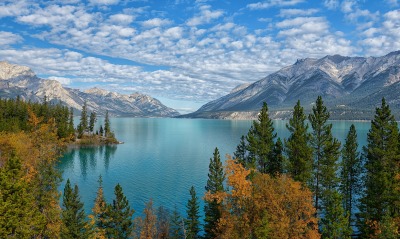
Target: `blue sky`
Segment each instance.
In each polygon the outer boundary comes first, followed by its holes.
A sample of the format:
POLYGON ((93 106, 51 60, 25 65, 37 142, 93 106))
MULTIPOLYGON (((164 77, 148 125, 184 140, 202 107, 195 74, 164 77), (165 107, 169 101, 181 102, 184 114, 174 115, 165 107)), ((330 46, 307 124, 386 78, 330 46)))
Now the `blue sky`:
POLYGON ((299 58, 314 57, 336 54, 351 56, 381 56, 400 49, 400 0, 317 0, 313 1, 299 0, 231 0, 83 0, 0 0, 0 60, 31 67, 40 77, 58 80, 68 87, 83 89, 98 87, 127 94, 137 92, 148 94, 183 113, 193 111, 203 104, 227 94, 237 85, 254 82, 283 67, 292 64, 299 58))

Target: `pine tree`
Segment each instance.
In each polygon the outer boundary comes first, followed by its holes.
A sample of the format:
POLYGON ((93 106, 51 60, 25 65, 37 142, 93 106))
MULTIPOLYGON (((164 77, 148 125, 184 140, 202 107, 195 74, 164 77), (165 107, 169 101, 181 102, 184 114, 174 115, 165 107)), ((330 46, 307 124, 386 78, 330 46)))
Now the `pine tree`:
POLYGON ((170 232, 170 215, 169 210, 162 206, 159 206, 156 213, 157 221, 156 225, 157 233, 157 238, 160 239, 165 239, 169 238, 170 232))
POLYGON ((247 136, 249 156, 249 163, 245 166, 248 168, 256 168, 262 173, 266 173, 266 172, 274 145, 274 139, 276 138, 276 134, 274 131, 273 123, 269 116, 268 111, 268 105, 264 102, 261 110, 258 117, 258 121, 253 121, 253 124, 249 131, 247 136))
POLYGON ((200 226, 199 217, 200 219, 199 212, 199 204, 198 199, 196 195, 195 189, 192 185, 190 192, 191 197, 188 201, 187 206, 187 218, 185 224, 187 234, 186 238, 191 239, 197 239, 199 238, 200 226))
POLYGON ((97 120, 96 118, 96 114, 95 112, 91 112, 89 119, 89 132, 93 132, 94 130, 94 125, 97 120))
POLYGON ((172 212, 170 220, 170 231, 169 238, 172 239, 180 239, 184 238, 183 228, 184 228, 183 220, 177 209, 176 205, 174 209, 172 212))
POLYGON ((80 238, 84 239, 88 238, 89 233, 87 230, 88 226, 85 220, 85 213, 83 208, 83 204, 80 200, 79 193, 77 184, 72 190, 69 178, 65 186, 64 190, 63 201, 63 210, 61 216, 62 222, 63 224, 61 232, 61 238, 69 239, 70 238, 80 238))
POLYGON ((73 109, 71 106, 69 113, 68 129, 68 133, 72 136, 70 137, 74 137, 74 133, 75 131, 74 126, 73 113, 73 109))
POLYGON ((303 110, 303 107, 300 106, 300 101, 298 101, 294 108, 293 115, 289 122, 286 126, 290 133, 288 140, 285 140, 285 150, 287 157, 287 166, 286 166, 288 174, 296 181, 298 181, 306 185, 311 183, 312 174, 313 156, 313 150, 310 144, 311 135, 308 131, 308 124, 305 123, 306 117, 303 110))
POLYGON ((267 167, 267 173, 271 175, 271 176, 275 176, 279 175, 283 173, 283 164, 285 160, 283 153, 283 144, 280 138, 278 138, 274 146, 273 150, 271 154, 270 161, 267 167))
POLYGON ((20 159, 13 154, 1 168, 0 166, 0 238, 33 238, 39 234, 40 228, 44 223, 44 219, 43 217, 34 203, 33 195, 29 191, 29 186, 23 178, 23 173, 20 159))
POLYGON ((396 178, 400 171, 399 168, 399 135, 397 123, 383 97, 380 109, 376 107, 376 112, 374 118, 371 122, 371 128, 367 137, 367 146, 363 148, 363 156, 366 160, 365 165, 365 189, 363 197, 361 199, 360 212, 361 210, 361 230, 364 237, 369 237, 376 234, 373 224, 381 224, 384 216, 391 218, 399 217, 400 205, 400 197, 398 189, 399 182, 396 178))
POLYGON ((84 131, 86 131, 88 128, 88 117, 87 106, 87 102, 85 101, 82 107, 80 121, 80 123, 78 127, 79 134, 82 135, 84 131))
POLYGON ((312 126, 313 131, 311 140, 311 144, 313 148, 314 152, 313 171, 313 175, 314 181, 312 184, 312 190, 314 194, 315 198, 315 206, 317 210, 320 210, 320 200, 322 192, 321 188, 322 164, 323 157, 324 151, 323 152, 324 145, 328 140, 329 135, 326 134, 326 131, 331 129, 331 124, 327 124, 327 119, 328 121, 330 115, 326 108, 323 104, 322 97, 318 96, 315 106, 313 106, 312 110, 312 114, 309 115, 309 120, 312 126))
POLYGON ((93 236, 95 239, 99 239, 106 238, 105 229, 106 231, 107 219, 107 204, 105 200, 102 182, 102 178, 100 174, 99 179, 99 181, 98 179, 99 185, 95 201, 92 211, 93 213, 94 214, 90 215, 92 223, 93 231, 93 236))
POLYGON ((354 208, 356 204, 356 197, 362 189, 361 180, 362 166, 361 162, 361 158, 358 151, 357 134, 355 126, 352 124, 350 128, 344 145, 342 151, 342 158, 340 174, 340 191, 343 197, 343 201, 344 209, 348 217, 348 222, 349 226, 353 224, 353 214, 354 208))
POLYGON ((104 131, 102 125, 100 125, 99 134, 101 136, 105 135, 104 134, 104 131))
POLYGON ((352 230, 348 223, 348 219, 342 205, 342 198, 338 191, 334 190, 324 197, 323 203, 326 205, 325 211, 326 213, 321 220, 321 224, 322 238, 343 239, 351 239, 352 230))
POLYGON ((320 215, 324 215, 325 219, 320 221, 320 223, 323 235, 337 235, 341 234, 346 235, 350 235, 351 230, 348 224, 348 220, 341 201, 342 200, 338 191, 339 182, 338 171, 338 162, 340 154, 340 142, 332 136, 332 124, 327 124, 327 120, 329 119, 329 113, 323 104, 322 97, 319 96, 317 100, 316 105, 312 108, 313 112, 309 117, 313 130, 312 144, 314 148, 315 155, 314 168, 315 181, 314 185, 315 203, 317 211, 320 215), (334 225, 330 225, 333 223, 328 219, 336 220, 334 225))
POLYGON ((117 238, 122 239, 129 238, 132 231, 132 227, 133 223, 132 220, 132 216, 135 211, 129 207, 129 202, 124 195, 120 184, 117 184, 114 191, 115 197, 112 204, 107 206, 106 234, 108 238, 117 238))
POLYGON ((244 135, 242 135, 240 141, 240 142, 236 148, 236 150, 234 154, 235 159, 244 166, 246 166, 247 162, 246 149, 247 149, 246 140, 244 135))
MULTIPOLYGON (((218 149, 216 147, 212 158, 210 158, 209 170, 207 184, 205 188, 206 191, 213 194, 224 191, 223 183, 225 179, 225 175, 218 149)), ((206 201, 204 210, 205 212, 205 222, 204 229, 205 233, 204 238, 215 238, 216 235, 214 231, 217 223, 221 216, 219 209, 219 203, 215 200, 210 202, 206 201)))
POLYGON ((109 113, 110 112, 106 111, 105 119, 104 128, 104 135, 105 137, 109 137, 109 135, 111 131, 110 124, 109 113))

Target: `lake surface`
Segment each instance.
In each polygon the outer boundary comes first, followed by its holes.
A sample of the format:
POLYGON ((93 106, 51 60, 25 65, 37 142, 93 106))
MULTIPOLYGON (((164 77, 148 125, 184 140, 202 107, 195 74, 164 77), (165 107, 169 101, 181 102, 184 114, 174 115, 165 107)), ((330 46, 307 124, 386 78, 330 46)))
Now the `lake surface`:
MULTIPOLYGON (((114 188, 116 184, 120 183, 126 196, 135 212, 134 216, 141 215, 146 202, 152 199, 156 207, 162 205, 172 210, 176 205, 181 215, 186 215, 186 205, 189 198, 189 190, 192 184, 195 188, 199 199, 203 197, 206 185, 209 161, 213 154, 214 148, 218 147, 222 160, 228 152, 232 155, 242 135, 247 133, 253 121, 190 119, 168 119, 112 118, 111 127, 119 140, 124 142, 124 144, 113 146, 92 147, 69 150, 60 161, 59 167, 63 172, 63 181, 60 186, 60 191, 63 191, 66 180, 70 179, 71 183, 79 186, 81 198, 85 205, 86 212, 90 214, 96 194, 99 175, 103 176, 103 184, 107 201, 111 202, 114 196, 114 188)), ((333 135, 343 142, 352 123, 356 125, 360 147, 366 143, 366 136, 370 127, 370 122, 333 121, 333 135)), ((274 124, 278 137, 287 138, 289 134, 285 126, 286 122, 277 120, 274 124)), ((201 212, 202 214, 203 203, 201 199, 201 212)))

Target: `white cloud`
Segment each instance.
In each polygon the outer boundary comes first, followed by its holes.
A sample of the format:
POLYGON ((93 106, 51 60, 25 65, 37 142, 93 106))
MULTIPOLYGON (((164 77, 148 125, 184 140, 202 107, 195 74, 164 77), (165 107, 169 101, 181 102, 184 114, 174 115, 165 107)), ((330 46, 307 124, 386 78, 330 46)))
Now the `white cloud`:
POLYGON ((312 15, 318 12, 320 10, 316 9, 281 9, 280 12, 279 16, 282 17, 287 18, 285 17, 300 16, 307 16, 312 15))
POLYGON ((324 2, 324 6, 331 10, 337 9, 338 8, 340 4, 339 0, 325 0, 324 2))
POLYGON ((132 15, 124 14, 114 14, 109 17, 110 22, 112 23, 119 24, 128 25, 133 22, 133 20, 136 18, 132 15))
POLYGON ((397 0, 385 0, 390 6, 397 7, 399 5, 399 1, 397 0))
POLYGON ((276 7, 293 6, 298 4, 304 2, 304 0, 268 0, 266 1, 248 4, 247 7, 248 8, 251 10, 257 10, 266 9, 272 7, 276 7))
POLYGON ((23 38, 20 36, 10 32, 0 31, 0 46, 2 46, 14 44, 19 43, 23 41, 23 38))
POLYGON ((196 16, 192 18, 187 21, 187 25, 192 27, 200 25, 209 23, 213 20, 217 19, 223 16, 224 12, 221 10, 212 11, 210 6, 209 5, 205 5, 200 7, 200 13, 196 16))
POLYGON ((372 27, 362 32, 362 34, 367 38, 360 40, 360 43, 364 48, 367 53, 371 55, 382 55, 387 53, 391 51, 400 49, 400 10, 392 10, 383 15, 384 19, 380 26, 376 27, 372 27))
POLYGON ((356 1, 354 0, 344 0, 341 5, 341 11, 345 13, 351 13, 356 4, 356 1))
POLYGON ((147 27, 145 28, 160 27, 172 24, 172 21, 168 19, 152 18, 154 19, 145 20, 147 21, 142 22, 142 26, 147 27))
POLYGON ((28 2, 24 0, 16 1, 6 1, 8 0, 0 2, 0 18, 5 17, 15 16, 19 16, 24 14, 28 14, 30 12, 29 8, 33 8, 35 6, 33 5, 32 5, 28 2))
POLYGON ((119 0, 89 0, 90 3, 96 5, 114 5, 119 3, 119 0))

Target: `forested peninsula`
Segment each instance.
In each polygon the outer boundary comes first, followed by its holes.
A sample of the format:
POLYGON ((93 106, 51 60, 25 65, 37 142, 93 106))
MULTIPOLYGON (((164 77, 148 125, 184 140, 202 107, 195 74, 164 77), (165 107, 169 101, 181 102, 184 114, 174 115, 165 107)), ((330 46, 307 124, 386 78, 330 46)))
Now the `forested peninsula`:
POLYGON ((376 109, 367 138, 367 144, 359 153, 355 126, 351 126, 343 146, 332 134, 332 124, 328 122, 330 114, 321 97, 318 97, 308 117, 299 101, 294 107, 292 115, 286 126, 290 133, 288 139, 280 139, 276 133, 268 111, 268 105, 264 103, 262 109, 246 135, 242 136, 235 152, 223 164, 217 147, 210 159, 208 179, 205 185, 204 221, 200 217, 199 197, 193 187, 187 190, 190 197, 186 206, 187 215, 180 215, 177 209, 172 210, 161 207, 154 209, 152 199, 147 204, 141 216, 133 217, 136 213, 125 196, 120 185, 116 185, 112 202, 105 201, 101 175, 91 214, 85 215, 77 186, 67 181, 62 196, 57 190, 62 177, 55 166, 67 143, 72 141, 74 136, 82 138, 103 134, 94 132, 92 121, 87 112, 82 114, 80 124, 74 130, 71 112, 63 106, 24 102, 20 100, 0 100, 0 238, 250 238, 399 238, 400 222, 400 137, 398 125, 384 98, 376 109))

